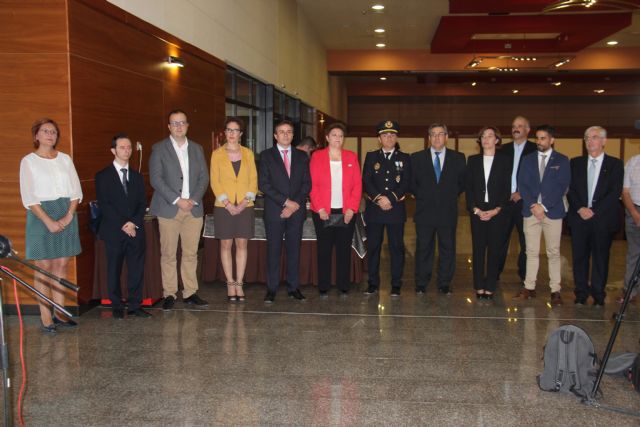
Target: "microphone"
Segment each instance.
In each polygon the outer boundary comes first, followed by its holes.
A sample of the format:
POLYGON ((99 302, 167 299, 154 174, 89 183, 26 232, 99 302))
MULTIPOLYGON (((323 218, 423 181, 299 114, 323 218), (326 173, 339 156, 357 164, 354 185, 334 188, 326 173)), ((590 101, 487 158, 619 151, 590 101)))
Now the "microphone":
POLYGON ((142 151, 143 145, 142 147, 142 142, 141 144, 138 140, 138 142, 136 142, 136 151, 142 151))
POLYGON ((23 260, 15 254, 11 247, 11 241, 6 236, 0 235, 0 259, 5 258, 11 259, 28 267, 56 281, 65 287, 76 292, 80 291, 80 287, 65 279, 54 275, 45 270, 42 269, 23 260))

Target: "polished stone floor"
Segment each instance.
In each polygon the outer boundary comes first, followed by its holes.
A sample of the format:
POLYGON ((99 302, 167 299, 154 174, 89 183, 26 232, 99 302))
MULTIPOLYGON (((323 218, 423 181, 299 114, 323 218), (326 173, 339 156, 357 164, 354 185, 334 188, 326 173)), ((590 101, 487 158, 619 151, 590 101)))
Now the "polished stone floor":
MULTIPOLYGON (((535 376, 542 371, 542 349, 548 333, 565 322, 582 326, 591 336, 601 356, 613 326, 610 319, 619 306, 614 301, 623 280, 625 246, 623 240, 614 243, 608 301, 604 309, 574 306, 571 292, 570 241, 565 237, 562 244, 565 306, 553 308, 547 307, 548 287, 541 280, 538 299, 516 304, 510 298, 518 289, 514 254, 510 258, 494 303, 477 303, 471 288, 468 219, 461 218, 459 230, 459 253, 452 297, 440 296, 431 287, 426 295, 416 296, 412 279, 415 238, 411 221, 407 227, 407 279, 400 298, 390 299, 388 286, 375 296, 362 295, 367 282, 357 285, 345 299, 332 292, 327 300, 321 300, 312 286, 301 288, 308 299, 303 302, 290 300, 280 291, 273 306, 263 304, 264 285, 251 284, 246 287, 248 301, 240 304, 227 304, 222 284, 202 283, 200 295, 211 302, 207 309, 194 309, 179 302, 171 313, 152 308, 153 318, 115 320, 108 309, 96 308, 81 316, 79 328, 52 336, 40 333, 36 316, 25 317, 25 349, 28 373, 28 389, 23 411, 26 425, 103 426, 163 426, 254 425, 343 426, 355 425, 412 426, 638 426, 640 419, 585 406, 572 396, 539 391, 535 376)), ((600 403, 640 410, 640 397, 623 378, 604 378, 600 403)), ((630 306, 614 350, 639 352, 640 322, 637 304, 630 306)), ((14 407, 21 377, 18 365, 18 324, 16 316, 7 317, 14 407)), ((539 277, 547 277, 544 265, 539 277)))

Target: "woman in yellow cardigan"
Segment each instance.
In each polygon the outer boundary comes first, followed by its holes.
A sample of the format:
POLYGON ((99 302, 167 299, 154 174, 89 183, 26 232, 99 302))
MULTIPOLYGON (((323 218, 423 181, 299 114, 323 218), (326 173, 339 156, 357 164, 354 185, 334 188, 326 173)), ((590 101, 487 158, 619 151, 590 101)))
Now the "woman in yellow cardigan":
POLYGON ((254 236, 254 202, 258 188, 257 183, 257 172, 253 152, 240 144, 244 126, 241 119, 234 117, 230 117, 226 119, 224 132, 226 143, 212 153, 210 169, 211 185, 215 197, 214 218, 215 236, 221 240, 221 260, 226 278, 228 301, 244 301, 243 281, 247 260, 247 248, 248 240, 254 236), (232 254, 231 250, 234 240, 236 245, 236 274, 234 279, 232 254))

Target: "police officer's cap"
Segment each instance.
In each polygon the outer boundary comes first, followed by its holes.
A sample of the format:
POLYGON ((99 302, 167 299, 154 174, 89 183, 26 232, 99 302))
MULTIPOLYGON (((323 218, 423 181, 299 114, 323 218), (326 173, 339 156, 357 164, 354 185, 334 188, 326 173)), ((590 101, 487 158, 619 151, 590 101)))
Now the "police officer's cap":
POLYGON ((399 126, 397 122, 389 120, 380 123, 377 127, 377 132, 380 136, 380 134, 388 132, 397 133, 399 132, 399 126))

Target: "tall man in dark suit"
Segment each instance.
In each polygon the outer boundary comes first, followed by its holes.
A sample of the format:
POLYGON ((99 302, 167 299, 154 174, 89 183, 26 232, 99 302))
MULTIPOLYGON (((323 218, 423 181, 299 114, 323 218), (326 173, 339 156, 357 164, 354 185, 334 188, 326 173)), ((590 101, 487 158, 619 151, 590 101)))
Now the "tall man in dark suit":
POLYGON ((500 152, 508 157, 510 161, 511 175, 511 194, 509 202, 504 206, 505 226, 505 239, 499 257, 499 277, 504 268, 514 226, 517 229, 520 249, 517 262, 518 270, 518 274, 521 280, 524 281, 526 272, 526 246, 525 237, 523 229, 522 200, 517 184, 517 177, 522 158, 536 150, 536 144, 527 140, 530 130, 530 123, 525 117, 517 116, 512 123, 512 133, 513 141, 502 146, 500 152))
POLYGON ((280 260, 283 237, 284 235, 287 264, 286 269, 288 296, 303 301, 305 298, 299 289, 299 261, 303 224, 306 219, 306 203, 311 187, 309 168, 309 158, 305 152, 292 148, 293 132, 293 124, 285 119, 276 125, 274 134, 277 144, 261 153, 258 181, 260 190, 265 194, 264 211, 264 221, 267 240, 267 292, 264 301, 273 304, 280 280, 280 260))
POLYGON ((607 281, 610 249, 614 234, 619 229, 621 213, 620 200, 623 185, 624 167, 620 159, 606 155, 604 151, 606 140, 606 130, 599 126, 592 126, 585 131, 584 138, 587 155, 571 159, 571 182, 568 195, 569 207, 568 220, 572 235, 573 264, 575 303, 581 305, 585 304, 589 295, 593 296, 594 306, 604 306, 605 288, 607 281), (590 282, 589 279, 589 269, 590 259, 592 265, 590 282))
POLYGON ((209 175, 202 146, 187 138, 188 123, 186 114, 181 110, 174 110, 168 114, 170 136, 153 145, 149 165, 151 185, 155 190, 151 200, 150 213, 158 217, 161 249, 161 267, 164 299, 163 308, 166 311, 173 309, 178 288, 176 250, 179 240, 181 244, 181 274, 183 286, 182 298, 185 303, 203 306, 208 303, 197 295, 198 285, 196 272, 197 266, 197 251, 203 223, 203 213, 202 198, 208 187, 209 175))
POLYGON ((391 296, 396 297, 400 295, 404 266, 404 225, 406 221, 405 196, 409 189, 411 178, 410 155, 401 152, 397 143, 398 123, 391 121, 386 121, 379 124, 377 128, 378 136, 381 148, 367 153, 363 169, 363 185, 366 196, 366 208, 364 215, 366 225, 369 285, 365 293, 372 294, 377 292, 380 285, 380 256, 383 240, 385 225, 387 229, 391 266, 391 296))
POLYGON ((146 198, 144 180, 140 173, 129 168, 129 162, 132 152, 132 144, 127 135, 121 133, 113 137, 111 144, 111 151, 114 156, 114 162, 96 174, 95 178, 96 192, 101 214, 101 219, 98 234, 105 243, 107 259, 107 274, 108 294, 112 304, 113 318, 124 319, 124 307, 122 300, 120 278, 124 259, 127 263, 128 309, 128 314, 144 318, 152 316, 141 307, 144 267, 145 242, 144 227, 144 218, 146 207, 146 198))
POLYGON ((527 263, 524 286, 514 298, 530 299, 536 296, 535 290, 539 263, 540 237, 544 234, 550 281, 551 296, 550 301, 552 305, 561 305, 561 269, 560 248, 563 219, 566 215, 565 200, 571 177, 570 165, 567 157, 553 150, 555 129, 548 125, 541 125, 536 130, 537 152, 529 154, 522 159, 518 180, 518 186, 523 202, 523 221, 526 244, 527 263))
POLYGON ((416 199, 416 209, 414 220, 416 225, 417 239, 415 262, 415 272, 416 292, 420 294, 425 292, 426 285, 431 280, 434 260, 435 240, 437 236, 439 255, 437 285, 439 293, 450 295, 450 283, 453 278, 456 259, 456 232, 458 216, 458 196, 465 188, 465 158, 463 154, 446 148, 448 132, 445 124, 433 124, 428 128, 430 148, 411 155, 412 179, 411 189, 416 199))

